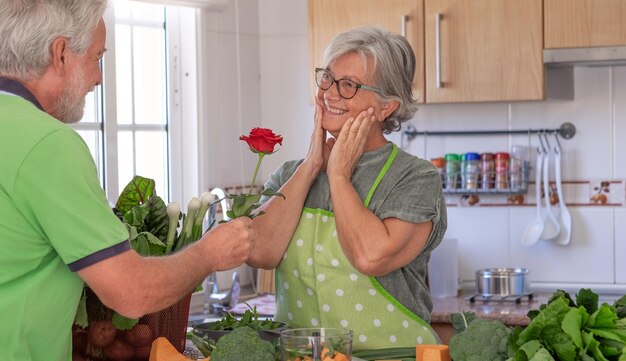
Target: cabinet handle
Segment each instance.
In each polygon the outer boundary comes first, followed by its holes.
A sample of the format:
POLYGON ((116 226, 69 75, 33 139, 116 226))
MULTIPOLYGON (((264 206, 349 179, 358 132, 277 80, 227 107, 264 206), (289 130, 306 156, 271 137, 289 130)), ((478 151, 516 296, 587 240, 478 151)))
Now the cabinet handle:
POLYGON ((442 88, 443 86, 441 79, 441 38, 440 31, 442 15, 440 12, 435 15, 435 43, 436 51, 435 49, 436 62, 435 67, 436 65, 436 88, 442 88))
POLYGON ((406 38, 406 28, 409 16, 407 15, 402 15, 401 20, 401 35, 406 38))

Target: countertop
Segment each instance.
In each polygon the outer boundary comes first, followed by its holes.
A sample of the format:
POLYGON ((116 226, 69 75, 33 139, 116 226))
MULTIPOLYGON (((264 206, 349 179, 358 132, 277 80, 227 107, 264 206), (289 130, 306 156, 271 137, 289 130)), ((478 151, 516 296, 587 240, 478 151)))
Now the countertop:
POLYGON ((474 312, 478 318, 497 319, 510 326, 526 326, 531 321, 526 315, 531 309, 537 309, 548 301, 550 294, 533 294, 532 298, 525 296, 519 299, 519 303, 514 299, 508 299, 500 301, 496 298, 486 301, 478 298, 472 303, 468 298, 474 294, 467 291, 461 291, 457 297, 437 298, 433 298, 433 310, 431 316, 431 323, 450 323, 449 318, 450 314, 461 312, 474 312))

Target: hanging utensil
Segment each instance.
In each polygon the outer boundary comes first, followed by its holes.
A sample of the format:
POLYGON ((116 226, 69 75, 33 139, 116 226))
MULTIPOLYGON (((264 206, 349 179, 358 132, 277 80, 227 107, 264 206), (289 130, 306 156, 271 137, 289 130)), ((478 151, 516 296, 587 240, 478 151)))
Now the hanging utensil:
POLYGON ((559 236, 560 230, 560 224, 554 214, 550 200, 549 170, 551 150, 551 146, 545 133, 543 135, 546 142, 543 169, 543 185, 545 205, 544 226, 540 239, 545 240, 552 240, 559 236))
POLYGON ((560 213, 558 219, 560 225, 561 231, 558 236, 554 240, 557 244, 566 245, 570 242, 571 236, 572 222, 571 215, 565 204, 564 194, 562 189, 561 166, 561 158, 562 152, 558 138, 558 134, 554 133, 556 140, 556 144, 554 149, 555 155, 555 171, 557 192, 558 196, 560 213))
POLYGON ((522 236, 521 242, 523 245, 530 246, 537 242, 541 237, 544 227, 544 221, 541 209, 541 173, 543 161, 543 151, 538 147, 537 150, 537 157, 535 173, 535 193, 537 213, 534 219, 527 225, 522 236))

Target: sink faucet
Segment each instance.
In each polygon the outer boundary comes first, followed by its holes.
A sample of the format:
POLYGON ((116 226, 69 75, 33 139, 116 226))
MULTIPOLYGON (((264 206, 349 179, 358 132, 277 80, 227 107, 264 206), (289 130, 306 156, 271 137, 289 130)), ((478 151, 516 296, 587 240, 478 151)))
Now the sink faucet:
POLYGON ((210 275, 203 281, 204 299, 204 312, 207 314, 214 314, 218 315, 222 314, 224 310, 234 307, 238 303, 241 289, 238 273, 234 271, 233 276, 232 288, 227 293, 223 292, 219 292, 219 286, 217 281, 216 272, 210 275))

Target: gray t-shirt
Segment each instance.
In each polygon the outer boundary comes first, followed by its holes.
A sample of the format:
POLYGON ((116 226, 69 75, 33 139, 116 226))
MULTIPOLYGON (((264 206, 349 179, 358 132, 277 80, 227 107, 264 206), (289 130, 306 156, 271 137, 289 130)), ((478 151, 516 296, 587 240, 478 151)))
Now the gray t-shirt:
MULTIPOLYGON (((419 223, 431 220, 434 226, 430 236, 421 252, 411 263, 386 275, 376 278, 383 287, 403 305, 427 322, 430 322, 432 302, 426 283, 427 266, 432 250, 441 242, 447 227, 447 218, 440 177, 436 169, 430 162, 411 155, 399 149, 396 158, 374 192, 368 208, 381 219, 392 217, 409 222, 419 223)), ((392 151, 392 142, 378 149, 364 153, 359 160, 352 177, 352 183, 362 200, 365 200, 369 191, 392 151)), ((332 211, 332 203, 330 197, 330 190, 327 173, 321 172, 311 187, 305 202, 304 207, 332 211)), ((290 178, 303 160, 284 162, 270 177, 264 187, 278 190, 290 178)))

